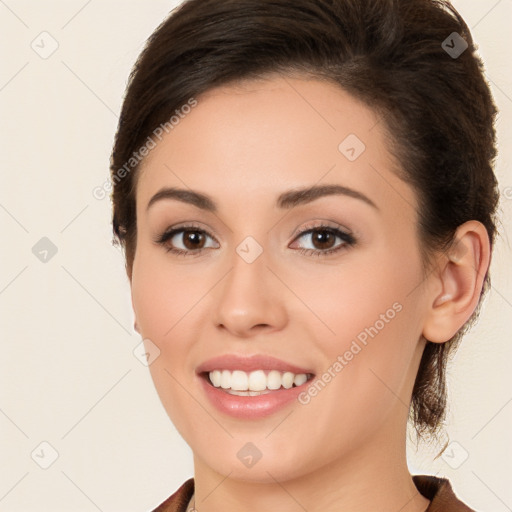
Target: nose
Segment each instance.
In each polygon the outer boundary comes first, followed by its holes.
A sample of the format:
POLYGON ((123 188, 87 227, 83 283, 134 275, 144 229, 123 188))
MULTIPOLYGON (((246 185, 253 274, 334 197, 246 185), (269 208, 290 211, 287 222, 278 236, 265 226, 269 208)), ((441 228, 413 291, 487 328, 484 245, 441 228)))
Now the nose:
POLYGON ((288 320, 284 292, 280 283, 266 266, 266 259, 263 254, 250 264, 235 253, 231 270, 218 288, 217 292, 214 321, 218 329, 224 329, 235 336, 246 338, 265 332, 271 332, 283 329, 288 320))

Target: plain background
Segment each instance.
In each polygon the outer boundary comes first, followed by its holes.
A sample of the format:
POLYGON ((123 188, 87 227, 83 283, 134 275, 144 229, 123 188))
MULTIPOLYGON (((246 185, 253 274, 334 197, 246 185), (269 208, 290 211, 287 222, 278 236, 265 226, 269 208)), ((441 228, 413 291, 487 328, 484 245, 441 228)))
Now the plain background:
MULTIPOLYGON (((110 153, 126 82, 131 68, 147 37, 179 2, 109 0, 69 1, 0 0, 1 67, 0 72, 1 172, 0 205, 1 247, 0 282, 1 336, 0 373, 0 511, 150 511, 193 474, 192 453, 172 425, 158 399, 147 369, 133 353, 141 341, 133 326, 129 287, 121 251, 111 244, 110 198, 96 199, 91 192, 107 180, 110 153), (44 54, 59 44, 52 56, 44 54)), ((512 313, 511 253, 509 235, 512 224, 512 113, 511 38, 512 0, 459 0, 454 3, 469 24, 486 64, 486 71, 500 114, 497 126, 500 148, 497 170, 501 193, 501 232, 492 263, 493 287, 485 302, 480 321, 466 337, 451 366, 450 385, 451 406, 446 427, 452 443, 443 457, 433 460, 440 447, 409 446, 410 472, 448 476, 459 497, 477 510, 497 512, 512 511, 511 464, 512 391, 510 334, 512 313)))

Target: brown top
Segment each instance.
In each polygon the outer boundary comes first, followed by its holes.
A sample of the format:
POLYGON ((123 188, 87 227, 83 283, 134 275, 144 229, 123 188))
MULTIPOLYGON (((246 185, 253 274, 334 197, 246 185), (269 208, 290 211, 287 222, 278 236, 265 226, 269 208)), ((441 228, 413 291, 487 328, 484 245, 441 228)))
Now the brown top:
MULTIPOLYGON (((443 478, 425 475, 415 475, 413 478, 414 483, 421 494, 432 502, 425 512, 476 512, 457 499, 448 480, 443 478)), ((173 494, 157 507, 153 512, 186 512, 186 508, 194 492, 194 479, 190 478, 173 494)))

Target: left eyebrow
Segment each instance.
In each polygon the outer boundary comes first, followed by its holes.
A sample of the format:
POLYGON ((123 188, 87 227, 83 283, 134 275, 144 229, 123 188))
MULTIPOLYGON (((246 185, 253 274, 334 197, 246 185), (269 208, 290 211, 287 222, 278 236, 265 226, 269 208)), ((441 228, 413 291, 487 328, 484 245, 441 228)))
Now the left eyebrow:
POLYGON ((278 207, 283 208, 292 208, 302 204, 308 203, 325 196, 332 195, 343 195, 360 200, 366 203, 376 209, 379 210, 378 206, 369 198, 361 192, 351 188, 335 184, 331 184, 327 185, 315 186, 305 188, 297 189, 285 192, 279 195, 277 202, 278 207))

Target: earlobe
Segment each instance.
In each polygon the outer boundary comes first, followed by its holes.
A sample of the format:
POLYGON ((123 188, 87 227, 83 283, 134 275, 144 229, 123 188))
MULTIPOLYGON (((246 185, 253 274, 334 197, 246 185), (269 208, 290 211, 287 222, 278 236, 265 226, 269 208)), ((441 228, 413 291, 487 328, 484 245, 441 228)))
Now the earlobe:
POLYGON ((434 282, 432 297, 425 321, 422 334, 427 340, 437 343, 444 343, 453 337, 471 316, 478 304, 484 280, 490 261, 490 244, 486 228, 479 221, 469 221, 459 226, 455 235, 455 242, 447 253, 442 255, 439 260, 437 272, 431 277, 434 282))
POLYGON ((437 298, 434 304, 434 306, 438 306, 444 303, 453 299, 453 297, 452 295, 448 293, 449 294, 445 294, 437 298))
POLYGON ((132 309, 134 313, 134 330, 138 333, 140 334, 139 326, 138 325, 136 316, 134 298, 133 292, 133 288, 131 285, 131 297, 132 309))

